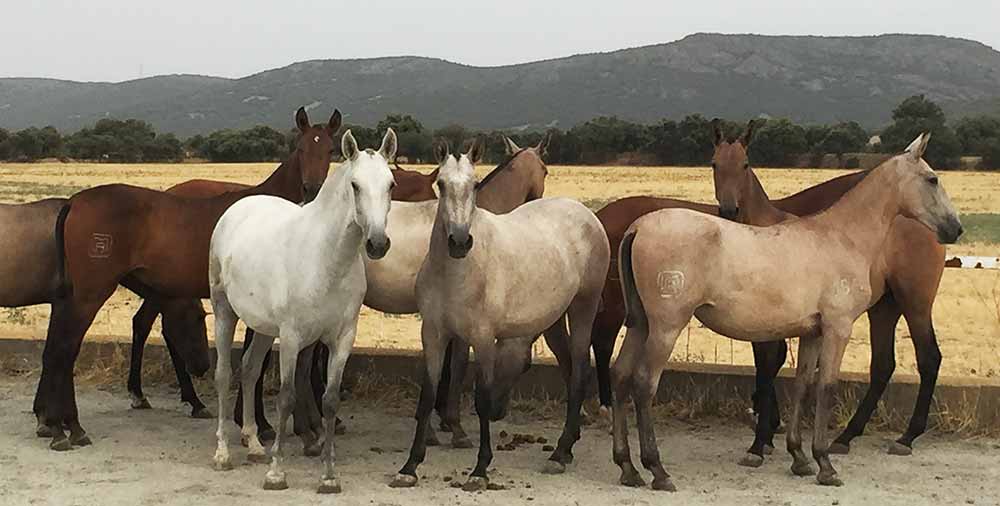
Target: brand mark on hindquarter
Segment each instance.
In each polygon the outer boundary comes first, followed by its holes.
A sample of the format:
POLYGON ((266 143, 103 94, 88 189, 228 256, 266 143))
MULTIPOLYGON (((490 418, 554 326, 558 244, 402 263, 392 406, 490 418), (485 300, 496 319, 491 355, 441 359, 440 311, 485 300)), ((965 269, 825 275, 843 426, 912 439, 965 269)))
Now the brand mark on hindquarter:
POLYGON ((113 247, 113 238, 111 234, 99 233, 93 233, 92 236, 88 253, 91 258, 107 258, 111 255, 113 247))
POLYGON ((685 282, 685 277, 683 272, 679 271, 660 271, 657 276, 657 284, 661 298, 669 298, 679 295, 683 290, 685 282))

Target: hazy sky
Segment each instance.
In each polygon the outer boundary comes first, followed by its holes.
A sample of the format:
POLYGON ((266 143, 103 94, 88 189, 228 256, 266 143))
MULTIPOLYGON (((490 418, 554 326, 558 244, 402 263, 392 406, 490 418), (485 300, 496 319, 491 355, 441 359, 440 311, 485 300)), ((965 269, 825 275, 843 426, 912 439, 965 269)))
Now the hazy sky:
POLYGON ((7 0, 0 15, 0 76, 24 76, 113 81, 170 73, 192 73, 238 77, 308 59, 349 58, 400 55, 432 56, 472 65, 500 65, 671 41, 696 32, 831 35, 862 35, 886 33, 928 33, 975 39, 998 49, 1000 34, 995 21, 1000 18, 1000 3, 995 0, 838 0, 648 1, 521 0, 461 1, 353 0, 241 0, 7 0))

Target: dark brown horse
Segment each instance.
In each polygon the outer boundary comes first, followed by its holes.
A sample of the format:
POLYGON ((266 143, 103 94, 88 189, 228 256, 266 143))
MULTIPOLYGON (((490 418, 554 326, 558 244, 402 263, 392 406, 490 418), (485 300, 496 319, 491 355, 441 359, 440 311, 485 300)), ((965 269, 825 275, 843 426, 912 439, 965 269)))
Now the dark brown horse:
POLYGON ((392 189, 392 199, 399 201, 417 202, 421 201, 432 200, 436 198, 433 188, 433 184, 437 177, 438 169, 436 168, 430 173, 426 175, 418 171, 405 169, 394 163, 393 175, 397 185, 392 189))
POLYGON ((299 202, 313 198, 326 178, 334 148, 333 137, 340 126, 341 116, 337 110, 327 124, 314 126, 309 123, 305 110, 300 108, 295 117, 300 132, 295 151, 267 180, 255 187, 206 199, 192 199, 127 185, 106 185, 83 191, 70 198, 70 209, 63 228, 66 274, 70 295, 54 304, 43 359, 43 370, 36 399, 35 412, 51 430, 53 449, 64 450, 89 441, 78 420, 72 372, 81 341, 99 309, 121 283, 144 298, 175 299, 196 299, 208 297, 207 256, 212 231, 217 220, 230 205, 247 195, 268 194, 299 202), (71 427, 70 439, 63 433, 63 423, 71 427))
MULTIPOLYGON (((869 311, 872 345, 871 384, 854 417, 831 446, 832 453, 847 453, 852 439, 863 432, 895 368, 894 351, 895 327, 901 314, 906 316, 917 353, 921 384, 908 430, 890 447, 890 454, 909 454, 913 440, 924 432, 941 357, 932 325, 931 310, 944 266, 944 251, 931 233, 911 220, 898 218, 883 253, 888 265, 885 294, 869 311)), ((612 262, 603 296, 604 307, 595 321, 592 337, 597 366, 600 399, 603 412, 611 405, 609 365, 615 341, 624 319, 624 306, 617 268, 617 249, 628 226, 642 215, 664 208, 686 208, 765 226, 783 221, 787 215, 804 216, 826 209, 866 176, 866 171, 844 175, 780 200, 770 201, 749 165, 746 151, 753 126, 736 142, 725 142, 717 129, 713 169, 719 206, 653 197, 631 197, 612 202, 597 212, 612 244, 612 262)), ((781 421, 772 383, 784 362, 787 349, 784 341, 753 346, 757 375, 754 408, 759 415, 755 441, 749 453, 762 459, 746 457, 740 463, 751 464, 762 461, 764 446, 770 446, 773 433, 781 421)))

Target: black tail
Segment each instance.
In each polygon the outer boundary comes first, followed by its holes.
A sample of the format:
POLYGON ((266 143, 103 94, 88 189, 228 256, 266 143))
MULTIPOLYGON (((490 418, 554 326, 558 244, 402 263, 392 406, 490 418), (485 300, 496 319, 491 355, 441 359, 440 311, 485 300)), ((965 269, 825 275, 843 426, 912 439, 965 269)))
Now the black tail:
POLYGON ((632 249, 637 231, 631 231, 624 238, 620 246, 619 257, 619 275, 621 282, 626 312, 625 326, 630 328, 637 327, 645 327, 647 323, 646 314, 636 287, 632 257, 632 249))
POLYGON ((65 235, 64 230, 66 221, 71 205, 68 203, 61 208, 57 217, 55 228, 55 238, 57 246, 58 287, 56 293, 56 298, 63 298, 68 296, 71 292, 71 285, 67 277, 66 272, 65 235))

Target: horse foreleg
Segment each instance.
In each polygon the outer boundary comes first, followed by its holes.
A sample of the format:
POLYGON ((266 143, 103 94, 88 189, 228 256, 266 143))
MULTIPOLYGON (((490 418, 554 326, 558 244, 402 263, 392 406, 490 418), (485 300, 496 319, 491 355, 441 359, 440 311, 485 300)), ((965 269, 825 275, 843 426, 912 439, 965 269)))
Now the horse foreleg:
POLYGON ((258 334, 251 342, 249 348, 243 350, 241 368, 241 378, 243 401, 243 416, 244 422, 241 432, 241 442, 248 446, 248 461, 260 463, 268 462, 266 452, 258 437, 258 429, 253 411, 256 402, 249 402, 246 396, 255 391, 254 386, 261 374, 262 364, 264 356, 270 350, 274 340, 273 336, 258 334))
POLYGON ((816 474, 802 448, 801 419, 807 389, 811 383, 816 370, 820 352, 821 338, 816 334, 799 337, 799 354, 796 375, 792 397, 792 411, 786 436, 787 449, 793 458, 791 472, 797 476, 810 476, 816 474))
MULTIPOLYGON (((473 448, 471 440, 462 426, 461 421, 462 394, 464 389, 465 377, 470 361, 470 345, 454 339, 448 347, 452 350, 451 359, 444 364, 444 371, 450 371, 447 384, 443 379, 438 388, 447 392, 447 401, 443 411, 438 411, 442 418, 442 425, 448 427, 452 434, 452 448, 473 448)), ((434 433, 432 427, 428 434, 434 433)))
POLYGON ((756 368, 756 389, 754 395, 754 410, 757 415, 755 430, 755 439, 745 455, 739 460, 738 464, 749 467, 758 467, 763 463, 766 446, 773 448, 773 434, 780 421, 774 383, 776 377, 785 361, 787 350, 787 343, 783 340, 773 342, 759 343, 753 343, 753 350, 756 368))
POLYGON ((322 397, 323 419, 326 431, 322 457, 324 469, 317 492, 322 494, 341 492, 341 487, 335 473, 335 442, 337 413, 340 402, 340 390, 342 382, 344 369, 355 339, 357 322, 355 320, 347 332, 333 341, 328 341, 325 345, 328 350, 326 368, 326 387, 322 397))
POLYGON ((490 428, 490 422, 494 412, 493 405, 493 387, 495 363, 495 341, 491 338, 476 348, 477 364, 478 373, 475 394, 475 404, 480 427, 480 439, 476 465, 462 488, 466 491, 475 491, 487 489, 488 484, 487 470, 493 458, 490 428))
POLYGON ((917 365, 920 378, 920 383, 916 403, 906 432, 890 446, 889 453, 896 455, 911 455, 913 441, 926 431, 930 406, 935 388, 942 359, 941 353, 936 338, 931 317, 928 311, 928 314, 915 317, 906 316, 916 353, 917 365))
POLYGON ((829 441, 828 437, 829 423, 832 406, 833 391, 836 385, 845 350, 851 333, 852 321, 849 320, 838 325, 834 322, 824 322, 823 333, 819 363, 819 381, 817 385, 815 418, 812 450, 813 456, 820 468, 817 478, 819 484, 829 486, 840 486, 844 483, 838 478, 837 473, 829 458, 829 441))
POLYGON ((839 454, 849 454, 851 441, 862 434, 887 386, 896 366, 894 352, 895 330, 901 314, 898 305, 891 294, 886 294, 873 306, 868 311, 870 326, 870 344, 871 348, 870 381, 868 390, 848 424, 830 447, 830 453, 839 454))
POLYGON ((133 338, 131 348, 130 366, 127 385, 131 400, 131 408, 136 409, 150 409, 151 407, 142 390, 142 365, 144 348, 152 327, 160 311, 153 302, 144 299, 139 309, 133 317, 132 324, 133 338))
POLYGON ((389 485, 395 488, 412 487, 417 484, 416 468, 425 460, 427 435, 431 415, 435 405, 435 398, 442 373, 445 351, 448 342, 424 319, 421 328, 421 335, 425 361, 425 375, 415 415, 416 422, 416 428, 408 459, 389 485))

